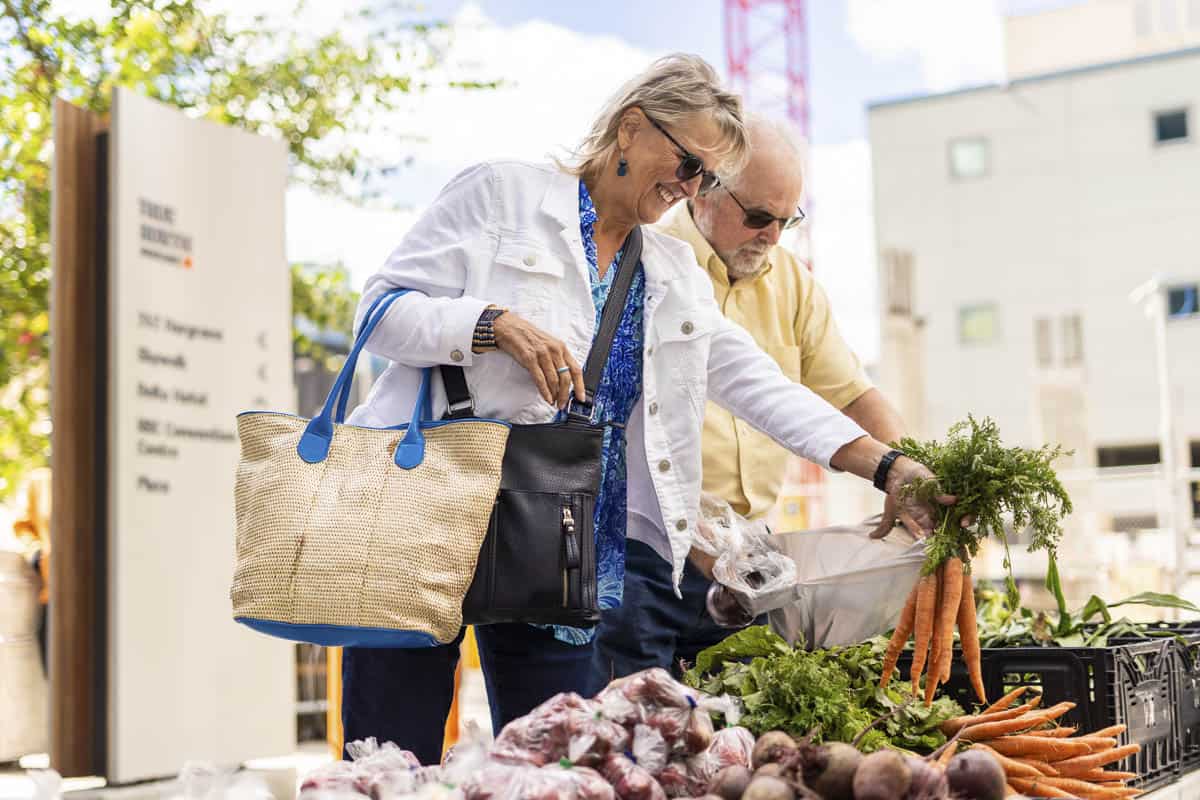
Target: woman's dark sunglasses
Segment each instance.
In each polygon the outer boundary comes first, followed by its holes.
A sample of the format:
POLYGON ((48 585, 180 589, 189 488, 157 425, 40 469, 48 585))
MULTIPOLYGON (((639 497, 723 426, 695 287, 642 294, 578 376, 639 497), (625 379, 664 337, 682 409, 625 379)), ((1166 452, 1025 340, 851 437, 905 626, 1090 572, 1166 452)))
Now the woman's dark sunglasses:
POLYGON ((796 215, 788 218, 776 217, 764 209, 748 209, 733 193, 729 188, 725 186, 725 190, 729 195, 742 210, 744 214, 743 222, 744 226, 750 229, 763 229, 775 222, 779 222, 784 230, 793 228, 804 220, 806 215, 802 209, 796 208, 796 215))
POLYGON ((720 185, 720 179, 716 174, 706 170, 702 159, 687 150, 658 122, 647 115, 649 122, 663 134, 679 152, 680 163, 675 172, 676 177, 682 182, 689 181, 698 175, 702 176, 698 190, 699 194, 706 194, 720 185))

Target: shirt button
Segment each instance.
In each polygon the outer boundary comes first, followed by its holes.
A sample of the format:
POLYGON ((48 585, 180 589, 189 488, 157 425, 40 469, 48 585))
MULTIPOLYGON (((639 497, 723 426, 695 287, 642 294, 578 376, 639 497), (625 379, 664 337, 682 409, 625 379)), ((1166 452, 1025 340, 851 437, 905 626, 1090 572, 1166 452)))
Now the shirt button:
POLYGON ((689 321, 685 321, 681 326, 681 332, 685 335, 689 335, 693 332, 694 328, 693 324, 689 321))
POLYGON ((658 466, 659 472, 668 472, 671 466, 669 460, 665 459, 659 462, 658 466))
POLYGON ((658 404, 655 402, 651 402, 648 408, 650 415, 655 415, 658 411, 658 404))
POLYGON ((677 521, 675 526, 677 530, 681 531, 685 531, 688 526, 687 519, 681 519, 677 521))
POLYGON ((523 260, 523 263, 527 266, 532 266, 536 264, 537 260, 536 255, 531 253, 526 255, 523 260))
POLYGON ((649 356, 653 356, 654 351, 654 347, 652 346, 647 349, 646 354, 649 358, 649 356))
POLYGON ((453 362, 460 362, 464 360, 464 355, 461 350, 455 349, 450 353, 450 357, 453 362))

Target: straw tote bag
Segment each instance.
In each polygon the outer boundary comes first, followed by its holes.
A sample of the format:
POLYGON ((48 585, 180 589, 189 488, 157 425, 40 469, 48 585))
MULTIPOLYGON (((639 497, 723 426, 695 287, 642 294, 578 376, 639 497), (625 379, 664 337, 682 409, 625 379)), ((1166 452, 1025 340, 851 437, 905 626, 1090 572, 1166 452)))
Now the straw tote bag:
POLYGON ((380 429, 343 424, 357 357, 387 308, 407 290, 395 290, 375 300, 319 415, 310 420, 286 413, 246 412, 237 417, 241 451, 235 482, 236 566, 230 593, 234 619, 259 632, 288 639, 332 646, 422 647, 452 642, 462 626, 462 603, 474 573, 500 483, 501 465, 511 427, 503 421, 474 418, 430 420, 430 370, 425 368, 410 424, 380 429))

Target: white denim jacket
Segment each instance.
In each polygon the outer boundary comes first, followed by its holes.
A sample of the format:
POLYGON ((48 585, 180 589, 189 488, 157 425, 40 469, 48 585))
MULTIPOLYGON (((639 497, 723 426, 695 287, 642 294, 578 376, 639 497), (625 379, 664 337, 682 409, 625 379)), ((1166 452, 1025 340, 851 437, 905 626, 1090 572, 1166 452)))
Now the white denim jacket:
MULTIPOLYGON (((472 332, 483 309, 491 303, 509 309, 565 342, 580 365, 585 362, 596 323, 587 262, 582 245, 578 207, 578 179, 554 166, 499 160, 473 166, 454 178, 412 227, 378 273, 367 280, 355 328, 374 298, 394 287, 417 290, 396 300, 367 343, 366 349, 393 361, 348 421, 357 425, 384 426, 408 422, 420 379, 420 367, 453 363, 464 367, 478 416, 531 424, 551 420, 557 411, 542 399, 526 370, 504 352, 472 354, 472 332)), ((724 318, 714 302, 711 283, 687 244, 644 226, 645 332, 642 393, 628 430, 630 459, 645 459, 628 467, 628 510, 653 521, 669 538, 674 580, 678 586, 698 513, 701 484, 701 431, 706 400, 710 398, 786 448, 825 467, 838 448, 866 434, 858 425, 800 384, 790 381, 742 328, 724 318)), ((434 418, 440 417, 447 404, 439 381, 434 381, 434 418)))

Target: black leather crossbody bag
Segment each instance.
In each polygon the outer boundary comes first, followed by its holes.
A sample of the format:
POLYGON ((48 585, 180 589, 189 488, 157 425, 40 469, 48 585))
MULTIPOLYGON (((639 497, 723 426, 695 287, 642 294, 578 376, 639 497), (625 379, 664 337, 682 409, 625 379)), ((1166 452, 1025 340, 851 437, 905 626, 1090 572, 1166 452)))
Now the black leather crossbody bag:
MULTIPOLYGON (((463 603, 464 624, 489 624, 515 622, 590 627, 599 621, 594 512, 601 476, 601 452, 606 425, 592 423, 593 404, 641 254, 643 233, 636 226, 628 237, 584 369, 587 403, 572 400, 565 421, 512 426, 503 460, 500 488, 477 564, 475 576, 463 603)), ((450 408, 446 418, 471 417, 475 411, 462 368, 445 365, 440 367, 450 408)))

